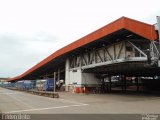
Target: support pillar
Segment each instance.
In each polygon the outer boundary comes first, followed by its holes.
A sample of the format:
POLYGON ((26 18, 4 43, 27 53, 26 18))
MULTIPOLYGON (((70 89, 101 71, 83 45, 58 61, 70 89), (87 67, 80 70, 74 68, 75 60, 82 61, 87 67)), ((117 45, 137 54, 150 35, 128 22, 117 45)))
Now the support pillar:
POLYGON ((127 88, 126 77, 124 74, 122 77, 121 75, 122 82, 121 80, 121 84, 122 92, 126 92, 127 88))
POLYGON ((56 72, 54 72, 54 94, 56 91, 56 72))
POLYGON ((136 83, 137 89, 137 93, 139 90, 139 77, 136 77, 135 81, 136 83))
POLYGON ((124 90, 124 79, 122 75, 121 77, 121 87, 122 93, 124 90))
POLYGON ((127 85, 126 76, 124 76, 124 89, 125 93, 127 89, 127 85))
MULTIPOLYGON (((105 93, 106 91, 106 89, 104 88, 106 88, 104 80, 104 77, 102 77, 101 90, 102 93, 105 93)), ((108 85, 107 87, 107 92, 108 90, 108 85)))
POLYGON ((57 81, 61 80, 60 79, 60 69, 58 67, 57 75, 58 73, 57 77, 57 81))
POLYGON ((70 64, 69 59, 67 59, 65 65, 65 84, 66 88, 65 86, 65 91, 69 91, 70 77, 70 70, 69 72, 70 64))
POLYGON ((112 86, 111 76, 109 76, 109 92, 111 92, 112 86))

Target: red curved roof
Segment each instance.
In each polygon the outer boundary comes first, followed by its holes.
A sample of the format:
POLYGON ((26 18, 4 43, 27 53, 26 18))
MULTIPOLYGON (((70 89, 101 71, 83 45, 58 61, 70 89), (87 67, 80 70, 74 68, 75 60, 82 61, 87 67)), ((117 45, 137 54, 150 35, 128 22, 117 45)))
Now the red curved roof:
POLYGON ((122 17, 107 25, 84 37, 62 48, 55 52, 45 59, 28 70, 19 76, 12 78, 9 79, 9 81, 16 80, 20 79, 25 76, 37 69, 59 56, 60 56, 68 52, 75 50, 75 49, 83 46, 91 42, 96 41, 96 40, 112 33, 117 31, 121 29, 125 29, 137 34, 149 40, 155 40, 159 37, 158 36, 153 25, 151 25, 138 21, 129 18, 123 17, 122 17))

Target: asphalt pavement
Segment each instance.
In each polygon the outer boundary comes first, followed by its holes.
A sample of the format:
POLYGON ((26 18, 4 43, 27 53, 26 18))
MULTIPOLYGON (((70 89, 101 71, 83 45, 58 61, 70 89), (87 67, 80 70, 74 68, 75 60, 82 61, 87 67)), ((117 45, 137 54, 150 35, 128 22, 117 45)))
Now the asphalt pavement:
POLYGON ((152 114, 154 113, 159 114, 160 112, 160 97, 158 96, 143 95, 139 94, 138 95, 122 94, 78 94, 67 92, 60 92, 60 98, 53 98, 35 95, 28 93, 17 91, 15 91, 3 88, 0 88, 0 111, 3 115, 4 113, 8 114, 10 113, 14 114, 18 113, 39 114, 141 114, 148 113, 152 114))

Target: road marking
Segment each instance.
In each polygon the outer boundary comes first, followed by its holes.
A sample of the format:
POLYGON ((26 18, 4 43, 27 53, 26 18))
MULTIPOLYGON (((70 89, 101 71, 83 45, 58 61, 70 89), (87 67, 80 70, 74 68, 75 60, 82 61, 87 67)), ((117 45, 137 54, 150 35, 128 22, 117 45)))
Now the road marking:
MULTIPOLYGON (((84 103, 83 103, 71 100, 59 98, 56 98, 54 99, 50 97, 38 96, 39 97, 43 97, 43 98, 55 101, 60 101, 66 103, 80 104, 86 104, 84 103)), ((29 94, 27 95, 31 95, 33 94, 29 94)))
POLYGON ((24 102, 21 100, 15 97, 10 94, 6 94, 11 97, 17 101, 29 107, 29 108, 33 108, 33 107, 25 102, 24 102))
POLYGON ((77 105, 79 104, 75 105, 63 106, 54 107, 42 108, 33 109, 19 110, 15 111, 5 112, 3 113, 14 113, 23 112, 36 111, 46 110, 55 109, 65 108, 74 107, 79 107, 89 105, 87 104, 83 104, 77 105))
POLYGON ((64 99, 60 99, 62 98, 58 99, 63 102, 65 102, 77 104, 82 104, 83 105, 85 103, 82 103, 70 100, 64 99))
MULTIPOLYGON (((10 92, 6 91, 6 92, 2 92, 2 94, 5 94, 11 97, 17 101, 23 104, 24 104, 24 105, 29 107, 29 109, 26 109, 22 110, 24 109, 14 111, 4 112, 5 113, 15 113, 20 112, 35 111, 39 111, 43 110, 56 109, 64 108, 75 107, 85 106, 89 104, 86 104, 70 100, 64 99, 57 98, 59 99, 47 98, 54 101, 57 101, 67 103, 72 103, 72 105, 61 106, 53 107, 39 108, 35 108, 29 104, 28 104, 20 99, 21 98, 16 98, 19 96, 15 95, 20 93, 16 91, 17 92, 8 91, 10 92)), ((40 95, 39 97, 41 97, 40 95)))
MULTIPOLYGON (((45 98, 51 100, 56 101, 60 101, 66 103, 81 104, 86 104, 84 103, 83 103, 71 100, 59 98, 57 99, 55 99, 48 97, 45 98)), ((42 97, 44 96, 39 96, 42 97)))

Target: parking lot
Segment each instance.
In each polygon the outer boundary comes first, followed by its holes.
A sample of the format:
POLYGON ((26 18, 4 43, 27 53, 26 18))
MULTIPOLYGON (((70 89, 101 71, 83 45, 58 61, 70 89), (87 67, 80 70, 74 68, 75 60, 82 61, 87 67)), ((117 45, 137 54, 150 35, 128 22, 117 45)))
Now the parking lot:
POLYGON ((158 96, 153 95, 135 94, 126 94, 122 93, 110 94, 78 94, 67 92, 59 92, 60 98, 51 98, 42 96, 32 95, 33 94, 23 92, 10 90, 2 88, 0 88, 0 109, 1 113, 13 113, 44 114, 141 114, 145 113, 156 114, 160 113, 160 97, 158 96))

